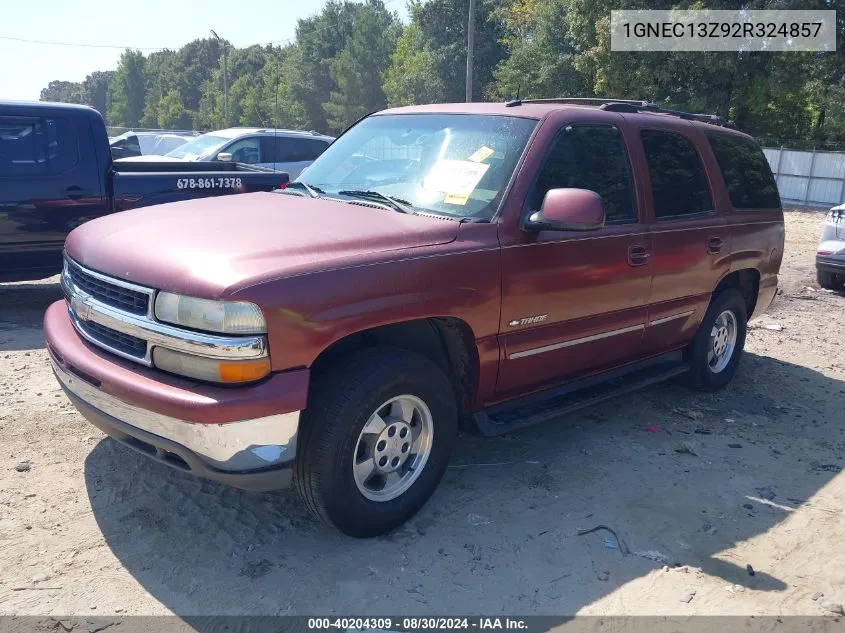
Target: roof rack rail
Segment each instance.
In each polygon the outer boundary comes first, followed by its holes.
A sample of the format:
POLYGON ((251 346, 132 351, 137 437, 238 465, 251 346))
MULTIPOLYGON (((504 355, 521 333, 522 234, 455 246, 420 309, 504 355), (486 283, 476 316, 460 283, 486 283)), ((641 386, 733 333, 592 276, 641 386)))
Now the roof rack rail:
POLYGON ((719 115, 699 113, 693 113, 671 109, 663 108, 657 104, 649 103, 640 109, 640 111, 649 112, 674 116, 687 120, 692 120, 735 129, 735 125, 719 115))
POLYGON ((505 104, 510 107, 526 104, 562 104, 585 105, 598 105, 600 109, 613 112, 636 113, 646 112, 674 116, 685 120, 698 121, 729 128, 736 129, 735 125, 724 118, 715 114, 693 113, 664 108, 655 103, 643 100, 596 98, 574 97, 570 98, 554 98, 511 100, 505 104))
POLYGON ((571 98, 554 98, 532 99, 522 99, 520 103, 527 104, 557 103, 564 104, 570 103, 576 105, 580 104, 587 105, 599 105, 613 103, 621 103, 644 106, 649 104, 647 101, 639 100, 619 99, 597 98, 573 97, 571 98))

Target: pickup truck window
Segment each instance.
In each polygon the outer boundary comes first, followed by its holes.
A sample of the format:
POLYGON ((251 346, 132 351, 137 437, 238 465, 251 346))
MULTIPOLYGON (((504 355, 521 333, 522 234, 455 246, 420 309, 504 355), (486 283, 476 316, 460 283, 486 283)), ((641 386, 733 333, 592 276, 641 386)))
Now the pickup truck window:
POLYGON ((60 118, 12 117, 0 117, 0 176, 12 176, 62 173, 78 163, 79 157, 79 144, 74 127, 65 119, 60 118))
POLYGON ((712 211, 714 208, 705 171, 698 153, 692 142, 681 134, 660 130, 641 130, 641 136, 651 181, 655 216, 660 219, 712 211))
POLYGON ((321 190, 331 197, 345 190, 369 190, 407 201, 414 207, 444 215, 490 220, 494 216, 505 189, 537 123, 535 119, 507 116, 464 114, 394 114, 371 116, 361 121, 332 144, 301 176, 302 181, 321 190))
POLYGON ((545 195, 551 188, 578 188, 590 190, 599 194, 604 201, 607 224, 623 224, 637 221, 627 153, 618 129, 611 126, 576 125, 567 127, 559 134, 544 164, 534 188, 528 198, 526 213, 539 210, 545 195))
POLYGON ((732 206, 737 209, 775 209, 781 207, 778 190, 768 162, 760 147, 750 139, 728 134, 707 132, 707 137, 726 184, 732 206))

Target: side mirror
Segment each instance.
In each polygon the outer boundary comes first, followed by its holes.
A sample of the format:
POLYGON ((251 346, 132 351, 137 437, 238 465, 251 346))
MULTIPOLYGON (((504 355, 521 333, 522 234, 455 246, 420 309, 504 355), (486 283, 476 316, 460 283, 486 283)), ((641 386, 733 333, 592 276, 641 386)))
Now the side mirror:
POLYGON ((591 231, 603 228, 605 224, 605 211, 601 197, 594 191, 572 188, 549 189, 544 198, 540 210, 531 214, 524 224, 523 229, 534 231, 548 230, 559 231, 591 231))
POLYGON ((225 162, 232 162, 233 158, 233 157, 232 153, 224 152, 220 152, 222 153, 218 153, 216 157, 218 161, 225 162))

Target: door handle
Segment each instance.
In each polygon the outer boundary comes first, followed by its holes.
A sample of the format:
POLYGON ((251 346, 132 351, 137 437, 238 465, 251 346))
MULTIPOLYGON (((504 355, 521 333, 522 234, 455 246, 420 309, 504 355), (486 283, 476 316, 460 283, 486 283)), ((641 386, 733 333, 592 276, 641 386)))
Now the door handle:
POLYGON ((64 192, 67 197, 73 200, 78 200, 85 197, 91 197, 93 196, 92 192, 83 189, 77 186, 69 186, 64 192))
POLYGON ((651 254, 648 251, 646 247, 639 245, 631 245, 628 249, 628 264, 632 266, 641 266, 647 264, 651 254))
POLYGON ((722 239, 717 237, 709 239, 708 246, 708 254, 718 254, 722 250, 724 243, 722 239))

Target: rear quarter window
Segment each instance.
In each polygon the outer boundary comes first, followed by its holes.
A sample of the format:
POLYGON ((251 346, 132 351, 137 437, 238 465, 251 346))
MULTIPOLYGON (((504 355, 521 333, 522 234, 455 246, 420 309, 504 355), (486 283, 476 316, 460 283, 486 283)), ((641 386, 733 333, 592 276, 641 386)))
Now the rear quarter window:
POLYGON ((706 136, 710 144, 726 185, 732 206, 737 209, 774 209, 782 207, 776 183, 769 164, 761 148, 753 140, 723 133, 707 132, 706 136))

